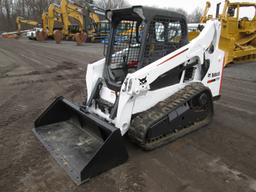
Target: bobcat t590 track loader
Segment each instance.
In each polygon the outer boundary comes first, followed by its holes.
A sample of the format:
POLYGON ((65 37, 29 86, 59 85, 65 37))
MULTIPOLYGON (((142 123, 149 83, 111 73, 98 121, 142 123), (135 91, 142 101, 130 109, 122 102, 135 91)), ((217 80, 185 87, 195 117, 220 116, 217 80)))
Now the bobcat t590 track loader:
POLYGON ((109 10, 105 13, 111 24, 111 31, 105 58, 88 65, 86 78, 87 88, 87 98, 85 103, 79 106, 72 103, 62 97, 57 98, 35 122, 34 131, 36 135, 62 167, 66 170, 75 182, 79 184, 102 172, 118 165, 126 161, 128 156, 122 137, 127 133, 130 139, 145 150, 152 150, 206 125, 211 121, 213 113, 213 98, 220 96, 223 69, 224 53, 218 48, 221 26, 218 21, 210 20, 198 37, 189 43, 187 39, 187 24, 184 16, 175 12, 139 6, 115 10, 109 10), (122 37, 123 24, 133 28, 129 33, 122 37))

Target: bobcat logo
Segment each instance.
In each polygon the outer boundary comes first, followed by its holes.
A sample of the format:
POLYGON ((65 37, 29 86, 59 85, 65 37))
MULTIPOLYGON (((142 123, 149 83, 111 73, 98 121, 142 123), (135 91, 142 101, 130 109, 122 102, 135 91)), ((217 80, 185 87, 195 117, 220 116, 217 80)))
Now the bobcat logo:
POLYGON ((145 85, 143 84, 147 83, 147 77, 141 79, 139 79, 140 83, 140 85, 145 85))

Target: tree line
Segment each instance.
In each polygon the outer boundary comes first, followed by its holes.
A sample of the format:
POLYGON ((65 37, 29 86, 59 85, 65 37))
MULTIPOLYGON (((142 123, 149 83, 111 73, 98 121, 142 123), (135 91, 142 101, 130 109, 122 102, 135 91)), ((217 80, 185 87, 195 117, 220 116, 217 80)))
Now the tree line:
POLYGON ((34 20, 40 21, 41 19, 42 12, 47 9, 48 6, 51 1, 52 0, 0 0, 0 31, 12 31, 16 29, 16 16, 20 16, 34 20))
MULTIPOLYGON (((50 3, 58 3, 59 0, 0 0, 0 32, 7 31, 15 31, 16 29, 16 17, 19 16, 23 17, 27 19, 35 20, 39 22, 41 21, 41 16, 44 10, 45 11, 46 11, 50 3)), ((129 6, 129 3, 125 0, 75 0, 75 2, 83 6, 84 6, 88 3, 93 3, 97 6, 102 9, 107 9, 127 7, 129 6)), ((199 22, 200 17, 202 13, 202 9, 196 9, 192 14, 188 15, 185 10, 179 9, 178 11, 182 13, 187 16, 189 22, 199 22)))

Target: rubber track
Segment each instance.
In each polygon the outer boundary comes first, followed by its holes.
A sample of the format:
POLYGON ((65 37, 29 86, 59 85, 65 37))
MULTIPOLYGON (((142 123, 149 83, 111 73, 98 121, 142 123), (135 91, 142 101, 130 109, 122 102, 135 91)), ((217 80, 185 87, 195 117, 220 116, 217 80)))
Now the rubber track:
MULTIPOLYGON (((166 134, 154 139, 146 140, 146 135, 149 128, 157 122, 168 115, 172 111, 179 107, 181 105, 187 102, 195 96, 204 91, 208 91, 208 88, 201 83, 195 82, 197 83, 192 83, 186 86, 180 90, 176 93, 165 100, 160 102, 153 107, 148 110, 137 115, 132 121, 128 134, 132 142, 134 142, 144 149, 147 150, 152 150, 179 138, 206 125, 211 121, 212 117, 213 110, 208 110, 210 111, 206 119, 200 120, 189 125, 185 128, 178 131, 174 133, 166 134)), ((211 100, 211 108, 213 105, 211 100)))

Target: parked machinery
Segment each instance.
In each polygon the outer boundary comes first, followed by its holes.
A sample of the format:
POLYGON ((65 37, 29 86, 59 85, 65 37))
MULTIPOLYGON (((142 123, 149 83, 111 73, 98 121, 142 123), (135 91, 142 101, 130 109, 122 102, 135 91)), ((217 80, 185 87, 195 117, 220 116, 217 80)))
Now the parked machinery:
MULTIPOLYGON (((219 47, 225 51, 225 66, 232 63, 237 62, 256 61, 256 3, 248 2, 230 2, 226 0, 224 6, 222 14, 219 14, 219 10, 220 4, 218 4, 217 9, 217 13, 216 17, 221 21, 222 27, 220 43, 219 47), (242 9, 246 8, 251 8, 255 10, 253 15, 251 19, 247 17, 241 17, 242 9)), ((193 31, 189 33, 189 40, 193 39, 199 34, 204 22, 211 19, 213 16, 206 16, 208 17, 203 16, 199 25, 199 29, 197 31, 193 31)), ((207 2, 206 6, 206 10, 210 10, 209 9, 210 4, 207 2)))
MULTIPOLYGON (((48 11, 43 13, 42 16, 42 31, 37 35, 37 39, 40 41, 46 40, 49 37, 54 38, 54 34, 56 29, 63 28, 62 25, 63 21, 62 19, 60 6, 56 4, 52 3, 51 3, 48 8, 48 11), (61 26, 57 27, 56 28, 56 24, 57 22, 61 26)), ((56 39, 56 43, 61 43, 59 42, 63 39, 61 37, 60 39, 56 39)))
POLYGON ((49 5, 48 12, 42 14, 42 21, 43 29, 41 33, 39 34, 38 39, 43 40, 48 36, 53 37, 59 44, 63 38, 68 39, 75 39, 78 45, 81 45, 87 39, 92 42, 99 42, 109 34, 109 30, 105 26, 109 26, 107 22, 100 19, 105 18, 105 13, 98 9, 96 11, 91 4, 87 3, 87 6, 84 8, 79 5, 68 0, 60 0, 60 5, 53 3, 49 5), (55 22, 61 23, 62 27, 55 30, 55 22))
POLYGON ((128 8, 106 11, 107 18, 111 23, 111 31, 105 58, 88 65, 86 77, 87 91, 87 98, 83 105, 78 106, 61 97, 57 98, 35 122, 34 132, 57 161, 68 173, 77 184, 87 181, 94 176, 126 161, 128 156, 122 137, 127 133, 130 139, 145 150, 152 150, 205 126, 211 122, 213 115, 213 99, 220 97, 223 70, 224 52, 218 48, 221 29, 221 23, 216 20, 209 20, 198 37, 189 43, 187 36, 187 25, 185 16, 173 11, 139 6, 135 6, 128 8), (131 24, 131 28, 129 38, 122 41, 116 41, 121 35, 117 33, 127 22, 131 24))
MULTIPOLYGON (((67 0, 61 0, 60 5, 61 13, 63 21, 63 27, 62 34, 66 37, 68 38, 74 36, 75 39, 77 43, 77 45, 80 45, 85 42, 86 38, 86 33, 84 33, 85 26, 83 25, 85 24, 84 20, 83 7, 80 6, 74 3, 67 0), (71 33, 71 27, 72 25, 70 19, 72 18, 78 24, 78 28, 77 32, 74 33, 76 34, 71 33)), ((55 39, 59 38, 60 35, 61 37, 61 32, 59 31, 54 34, 55 39)))
POLYGON ((18 16, 16 19, 17 30, 17 34, 20 35, 21 35, 21 28, 22 24, 30 25, 36 27, 34 26, 38 26, 39 23, 37 21, 25 19, 22 17, 18 16))
POLYGON ((211 4, 208 0, 206 3, 206 4, 203 14, 200 19, 200 23, 206 23, 208 20, 213 18, 213 16, 212 15, 208 15, 209 9, 210 11, 211 4))
POLYGON ((86 37, 83 31, 84 27, 84 18, 82 12, 82 8, 79 6, 75 4, 71 3, 67 0, 61 0, 61 1, 60 5, 56 4, 53 3, 49 5, 47 13, 43 13, 42 17, 43 29, 39 36, 40 39, 45 39, 45 37, 52 37, 55 39, 56 43, 60 43, 61 42, 63 38, 70 39, 74 38, 76 41, 78 45, 79 45, 85 41, 85 37, 86 37), (71 20, 73 21, 74 20, 77 24, 78 22, 78 27, 76 31, 72 30, 72 26, 74 26, 71 20), (57 23, 61 24, 60 25, 57 29, 55 25, 57 23))
POLYGON ((105 21, 105 12, 97 7, 96 7, 93 5, 88 3, 86 7, 85 13, 86 17, 85 16, 86 24, 86 30, 88 37, 88 41, 91 42, 100 42, 106 38, 108 36, 109 32, 109 23, 106 19, 105 21))
POLYGON ((256 3, 242 2, 230 2, 226 0, 224 7, 223 12, 220 16, 220 20, 222 24, 222 30, 221 35, 220 48, 225 51, 225 65, 235 62, 256 61, 256 3), (241 18, 240 14, 242 9, 247 7, 255 8, 255 15, 250 19, 246 17, 241 18))
POLYGON ((48 37, 48 12, 43 12, 42 17, 42 29, 41 31, 36 33, 36 40, 39 41, 43 41, 47 39, 48 37))
POLYGON ((105 39, 108 38, 108 37, 110 33, 110 24, 108 20, 100 20, 100 22, 96 24, 95 32, 93 37, 92 42, 104 42, 105 39))

